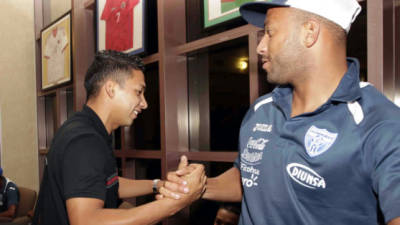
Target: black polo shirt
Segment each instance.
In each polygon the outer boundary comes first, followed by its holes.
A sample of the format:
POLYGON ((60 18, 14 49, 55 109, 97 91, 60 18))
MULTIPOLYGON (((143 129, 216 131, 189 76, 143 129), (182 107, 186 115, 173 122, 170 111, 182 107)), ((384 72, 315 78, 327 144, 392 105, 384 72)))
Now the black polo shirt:
POLYGON ((111 144, 111 137, 107 132, 102 122, 95 112, 87 106, 84 106, 83 110, 75 114, 64 123, 57 132, 54 138, 47 158, 48 162, 47 171, 47 175, 44 176, 41 187, 41 195, 38 206, 40 224, 47 225, 69 224, 68 216, 66 208, 66 200, 77 197, 81 197, 94 198, 103 200, 106 208, 116 208, 118 205, 118 186, 119 188, 116 160, 113 154, 111 144))

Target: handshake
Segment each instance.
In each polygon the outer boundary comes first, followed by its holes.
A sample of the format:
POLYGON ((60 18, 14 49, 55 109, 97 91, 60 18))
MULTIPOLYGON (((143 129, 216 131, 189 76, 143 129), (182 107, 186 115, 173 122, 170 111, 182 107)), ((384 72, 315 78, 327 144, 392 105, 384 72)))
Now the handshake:
POLYGON ((184 207, 190 204, 198 199, 203 195, 206 190, 206 184, 207 178, 205 174, 204 167, 202 164, 189 164, 186 156, 182 156, 177 170, 167 174, 167 180, 158 182, 157 187, 159 193, 155 196, 157 200, 161 200, 167 198, 176 200, 178 204, 184 207))

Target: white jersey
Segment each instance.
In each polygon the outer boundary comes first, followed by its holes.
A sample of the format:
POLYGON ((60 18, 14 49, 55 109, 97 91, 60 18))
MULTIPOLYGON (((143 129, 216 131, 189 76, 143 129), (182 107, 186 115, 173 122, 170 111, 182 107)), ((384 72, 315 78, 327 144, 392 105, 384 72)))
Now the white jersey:
POLYGON ((49 83, 53 83, 60 80, 64 77, 65 59, 65 52, 62 50, 67 46, 68 42, 65 29, 61 27, 62 28, 54 28, 58 29, 55 36, 54 36, 53 32, 50 34, 45 45, 45 50, 44 54, 48 59, 48 63, 47 68, 48 74, 47 78, 49 83))

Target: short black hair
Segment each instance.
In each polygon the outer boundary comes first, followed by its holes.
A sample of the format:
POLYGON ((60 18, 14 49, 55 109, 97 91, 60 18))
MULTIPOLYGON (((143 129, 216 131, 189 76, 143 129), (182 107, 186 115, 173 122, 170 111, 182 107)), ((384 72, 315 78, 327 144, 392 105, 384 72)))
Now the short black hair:
POLYGON ((231 212, 237 215, 240 215, 241 211, 241 204, 239 203, 233 203, 235 202, 227 203, 225 202, 220 205, 220 210, 221 208, 231 212))
POLYGON ((85 77, 84 86, 86 90, 87 95, 86 100, 97 96, 102 85, 106 80, 111 79, 116 82, 121 86, 123 86, 126 78, 132 75, 132 70, 137 70, 144 71, 144 65, 141 58, 137 56, 133 56, 128 54, 111 50, 104 50, 96 53, 94 60, 88 69, 85 77))

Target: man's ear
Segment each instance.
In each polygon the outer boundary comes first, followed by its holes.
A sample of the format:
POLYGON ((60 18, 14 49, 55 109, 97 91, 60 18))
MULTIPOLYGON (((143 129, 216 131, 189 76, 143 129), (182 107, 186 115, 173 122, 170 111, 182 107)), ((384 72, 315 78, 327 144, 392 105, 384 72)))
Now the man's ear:
POLYGON ((116 83, 115 82, 111 80, 107 80, 104 85, 103 87, 108 97, 113 98, 115 94, 116 83))
POLYGON ((318 21, 313 19, 309 19, 308 21, 304 23, 302 28, 303 32, 303 44, 308 48, 312 47, 317 41, 319 37, 321 25, 318 21))

